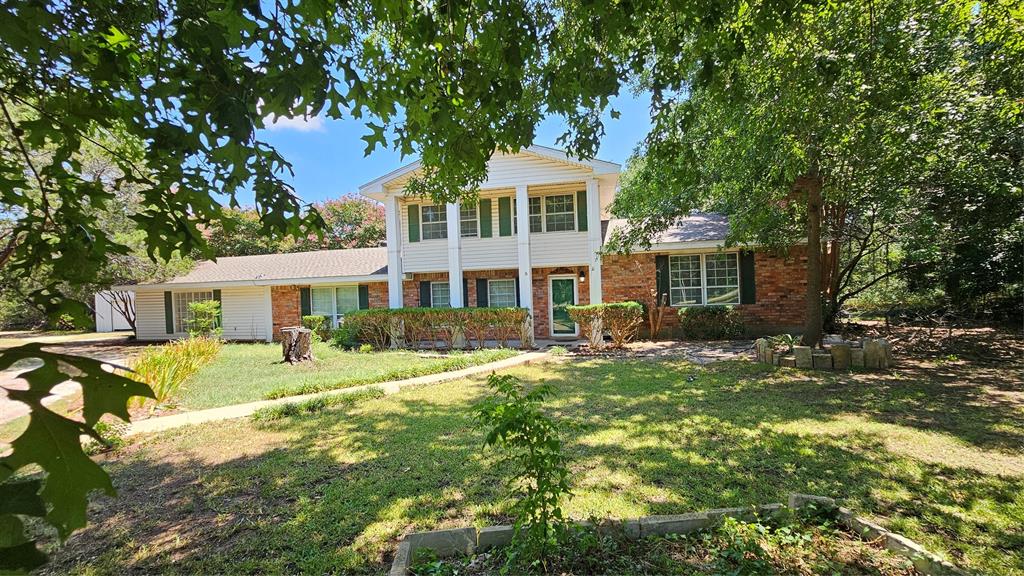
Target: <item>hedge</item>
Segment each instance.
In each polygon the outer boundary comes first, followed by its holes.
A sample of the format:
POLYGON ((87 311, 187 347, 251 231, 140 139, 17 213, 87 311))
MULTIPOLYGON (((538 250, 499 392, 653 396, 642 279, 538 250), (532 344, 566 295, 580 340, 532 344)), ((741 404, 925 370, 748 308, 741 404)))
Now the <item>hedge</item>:
POLYGON ((603 345, 603 335, 606 327, 612 338, 612 345, 619 348, 623 347, 635 338, 643 321, 644 313, 642 304, 632 301, 622 302, 586 305, 580 306, 568 306, 567 310, 571 319, 579 325, 582 333, 586 336, 592 349, 600 349, 603 345))
POLYGON ((360 341, 369 343, 378 349, 385 349, 398 335, 406 347, 415 348, 424 343, 435 349, 439 340, 447 349, 453 349, 460 335, 464 335, 467 341, 475 340, 477 348, 483 348, 488 335, 493 335, 501 347, 507 347, 511 340, 522 339, 522 330, 529 311, 524 308, 421 308, 369 309, 350 313, 345 318, 345 323, 352 323, 360 341))
POLYGON ((717 340, 737 338, 742 337, 744 333, 744 325, 742 316, 738 310, 729 306, 709 306, 699 307, 681 308, 678 313, 680 324, 680 333, 683 339, 700 340, 717 340))

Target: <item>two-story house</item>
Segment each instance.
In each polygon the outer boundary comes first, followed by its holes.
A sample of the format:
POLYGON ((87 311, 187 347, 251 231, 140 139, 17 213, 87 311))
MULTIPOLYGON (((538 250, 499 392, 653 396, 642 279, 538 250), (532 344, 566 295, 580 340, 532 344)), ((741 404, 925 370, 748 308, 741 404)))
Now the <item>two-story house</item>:
POLYGON ((240 340, 271 340, 281 327, 299 325, 302 314, 326 315, 335 324, 350 310, 373 307, 452 306, 526 306, 532 313, 535 338, 575 338, 578 330, 565 311, 566 305, 633 300, 652 302, 652 290, 667 295, 670 306, 738 305, 753 333, 798 328, 804 311, 806 258, 800 246, 783 255, 752 249, 724 248, 728 223, 717 215, 696 215, 682 219, 655 240, 649 249, 627 255, 601 255, 605 239, 625 221, 613 219, 608 211, 618 186, 620 165, 598 160, 580 161, 552 148, 533 146, 516 154, 497 154, 490 160, 488 176, 475 203, 437 205, 429 199, 405 195, 405 183, 420 169, 417 161, 361 186, 360 193, 385 205, 387 247, 225 258, 199 264, 192 272, 164 283, 135 286, 139 339, 164 339, 185 336, 189 302, 210 298, 222 301, 224 336, 240 340))

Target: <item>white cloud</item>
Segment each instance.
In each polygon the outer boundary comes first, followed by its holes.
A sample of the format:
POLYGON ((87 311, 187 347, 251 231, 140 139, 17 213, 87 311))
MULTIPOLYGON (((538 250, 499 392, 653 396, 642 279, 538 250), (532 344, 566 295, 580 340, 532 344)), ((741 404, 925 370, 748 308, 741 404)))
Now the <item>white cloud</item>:
POLYGON ((314 116, 288 117, 275 117, 272 115, 265 118, 265 128, 271 130, 293 130, 301 132, 322 132, 325 130, 323 117, 318 115, 314 116))

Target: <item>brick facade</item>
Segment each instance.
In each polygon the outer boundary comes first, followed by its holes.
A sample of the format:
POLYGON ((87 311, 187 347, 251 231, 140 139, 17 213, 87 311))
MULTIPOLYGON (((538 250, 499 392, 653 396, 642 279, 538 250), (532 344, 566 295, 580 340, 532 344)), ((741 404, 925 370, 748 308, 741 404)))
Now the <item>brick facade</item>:
MULTIPOLYGON (((766 252, 755 252, 755 304, 738 305, 750 333, 767 333, 801 328, 805 312, 806 268, 806 249, 794 248, 785 257, 766 252)), ((603 258, 602 267, 603 302, 616 302, 634 300, 648 304, 651 300, 650 291, 656 287, 655 253, 641 253, 629 255, 608 255, 603 258)), ((589 278, 586 266, 533 269, 534 317, 535 338, 550 338, 549 303, 549 278, 554 275, 572 276, 577 279, 577 304, 589 304, 589 278), (579 280, 581 273, 585 273, 583 280, 579 280)), ((300 286, 271 286, 274 340, 279 340, 281 327, 301 325, 300 286)), ((464 277, 467 281, 467 306, 475 307, 477 302, 476 279, 514 279, 518 271, 514 269, 479 271, 464 271, 464 277)), ((403 281, 403 302, 406 307, 419 306, 419 282, 424 281, 447 281, 447 272, 413 274, 413 279, 403 281)), ((369 307, 374 308, 388 308, 388 287, 386 282, 369 283, 369 307)), ((673 312, 665 315, 662 337, 672 337, 679 317, 673 312)))
POLYGON ((292 285, 284 286, 271 286, 271 298, 273 339, 279 342, 281 328, 301 325, 300 286, 292 285))
MULTIPOLYGON (((271 301, 273 332, 273 341, 280 341, 280 328, 301 325, 301 307, 300 290, 308 285, 285 285, 283 286, 271 286, 271 301)), ((368 283, 368 304, 370 308, 387 308, 389 304, 388 299, 388 286, 386 282, 368 283)))
MULTIPOLYGON (((806 292, 806 249, 794 247, 787 256, 779 256, 766 252, 755 252, 755 304, 738 305, 748 330, 752 334, 768 333, 799 329, 802 325, 805 312, 806 292)), ((656 288, 656 273, 655 254, 605 255, 602 264, 602 279, 603 301, 608 302, 635 300, 648 304, 652 299, 650 291, 656 288)), ((675 312, 665 315, 661 337, 671 336, 674 329, 678 324, 678 316, 675 312)))

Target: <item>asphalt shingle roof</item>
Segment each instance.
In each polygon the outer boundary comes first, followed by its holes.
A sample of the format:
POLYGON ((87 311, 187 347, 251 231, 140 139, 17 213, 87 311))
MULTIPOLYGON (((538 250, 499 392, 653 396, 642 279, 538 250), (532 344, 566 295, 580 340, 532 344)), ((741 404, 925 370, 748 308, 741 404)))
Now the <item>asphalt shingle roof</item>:
MULTIPOLYGON (((726 240, 729 230, 728 220, 724 215, 708 213, 700 213, 678 218, 674 224, 666 230, 652 238, 652 244, 712 241, 726 240)), ((623 219, 610 219, 605 228, 604 239, 607 241, 615 230, 627 226, 629 220, 623 219)))
POLYGON ((279 254, 229 257, 223 257, 215 261, 202 261, 188 274, 169 280, 167 284, 298 279, 352 276, 356 277, 387 274, 387 250, 383 247, 376 247, 279 254))

